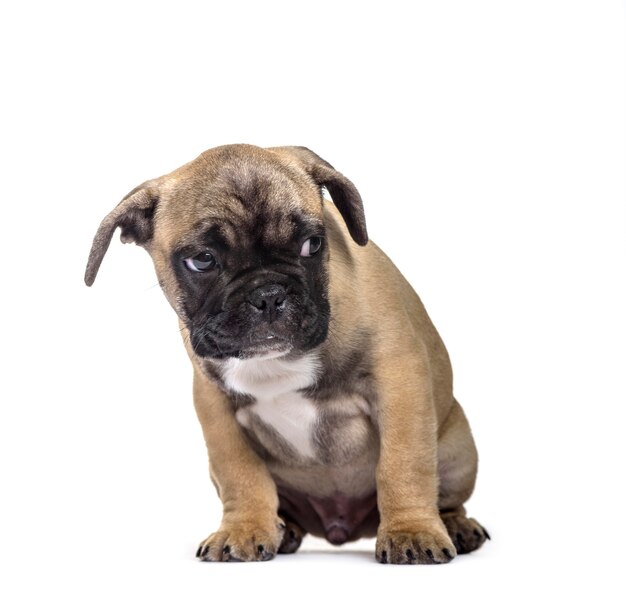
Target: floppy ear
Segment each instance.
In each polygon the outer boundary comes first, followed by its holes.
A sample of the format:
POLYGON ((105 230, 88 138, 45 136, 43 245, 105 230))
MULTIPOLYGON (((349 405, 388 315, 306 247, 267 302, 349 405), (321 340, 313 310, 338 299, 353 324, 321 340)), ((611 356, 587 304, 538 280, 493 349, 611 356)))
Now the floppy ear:
POLYGON ((90 287, 93 283, 116 228, 121 227, 121 241, 125 243, 133 242, 142 246, 149 242, 153 234, 153 217, 158 198, 158 191, 151 180, 132 190, 102 221, 94 238, 85 273, 85 283, 90 287))
POLYGON ((336 170, 327 162, 306 147, 290 146, 271 148, 270 149, 279 153, 286 153, 298 159, 308 173, 318 185, 326 187, 343 218, 354 241, 360 245, 367 245, 368 239, 364 211, 361 196, 352 182, 336 170))

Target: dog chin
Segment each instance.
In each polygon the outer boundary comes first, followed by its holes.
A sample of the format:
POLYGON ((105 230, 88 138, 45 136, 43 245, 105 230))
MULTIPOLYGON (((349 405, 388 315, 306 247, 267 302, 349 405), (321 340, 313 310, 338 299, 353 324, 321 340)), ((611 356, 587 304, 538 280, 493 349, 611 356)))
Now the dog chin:
POLYGON ((244 349, 239 351, 238 359, 253 359, 266 360, 278 358, 286 356, 292 351, 293 347, 290 343, 282 342, 277 342, 258 345, 244 349))
POLYGON ((290 346, 287 348, 282 349, 280 348, 269 348, 265 350, 250 352, 242 352, 242 356, 238 359, 251 359, 253 358, 262 361, 279 358, 283 357, 287 355, 292 351, 292 347, 290 346))
POLYGON ((204 359, 216 359, 221 360, 230 358, 243 359, 253 359, 251 358, 266 360, 285 356, 293 350, 293 344, 285 339, 273 338, 269 338, 244 346, 230 347, 218 346, 210 342, 210 349, 205 342, 199 346, 195 347, 194 352, 200 357, 204 359))

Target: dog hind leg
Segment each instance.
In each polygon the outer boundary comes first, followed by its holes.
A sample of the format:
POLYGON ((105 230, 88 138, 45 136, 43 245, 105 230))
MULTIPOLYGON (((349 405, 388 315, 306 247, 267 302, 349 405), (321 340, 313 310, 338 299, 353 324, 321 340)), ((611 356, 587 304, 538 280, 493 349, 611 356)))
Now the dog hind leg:
POLYGON ((278 551, 281 554, 291 554, 297 552, 306 533, 299 525, 285 518, 284 514, 281 513, 285 523, 285 529, 282 541, 278 551))
POLYGON ((439 500, 440 515, 458 554, 469 553, 479 548, 490 537, 487 531, 474 519, 467 517, 463 503, 467 501, 471 495, 475 484, 478 460, 476 449, 468 422, 460 405, 455 401, 448 417, 440 430, 438 452, 439 500))

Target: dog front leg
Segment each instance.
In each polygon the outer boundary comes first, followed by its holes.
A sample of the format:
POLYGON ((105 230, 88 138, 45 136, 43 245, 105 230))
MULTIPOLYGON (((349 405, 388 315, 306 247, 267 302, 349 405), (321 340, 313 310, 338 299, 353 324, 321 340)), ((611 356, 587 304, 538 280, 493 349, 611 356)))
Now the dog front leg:
POLYGON ((248 561, 269 560, 276 554, 281 542, 284 526, 277 514, 278 500, 276 486, 266 466, 250 446, 234 416, 234 411, 227 396, 196 370, 194 376, 194 403, 208 450, 211 476, 223 505, 223 518, 219 529, 200 544, 196 556, 202 560, 215 561, 248 561))
POLYGON ((450 561, 457 553, 440 517, 438 507, 437 448, 437 423, 427 362, 417 357, 410 360, 387 360, 378 375, 380 386, 377 420, 380 436, 380 453, 377 471, 377 491, 380 519, 376 547, 376 559, 382 563, 406 564, 421 563, 442 563, 450 561))

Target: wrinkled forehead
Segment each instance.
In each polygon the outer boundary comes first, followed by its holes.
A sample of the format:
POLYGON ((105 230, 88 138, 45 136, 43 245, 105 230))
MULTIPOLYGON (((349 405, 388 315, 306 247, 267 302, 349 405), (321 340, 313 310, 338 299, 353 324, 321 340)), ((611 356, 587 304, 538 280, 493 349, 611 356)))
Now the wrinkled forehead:
POLYGON ((322 225, 322 197, 320 189, 303 173, 277 162, 231 159, 218 164, 207 164, 205 168, 183 168, 166 178, 163 183, 162 201, 157 210, 156 236, 170 248, 198 242, 200 237, 210 231, 231 246, 239 246, 244 242, 254 240, 268 246, 286 245, 301 234, 319 232, 322 225))

